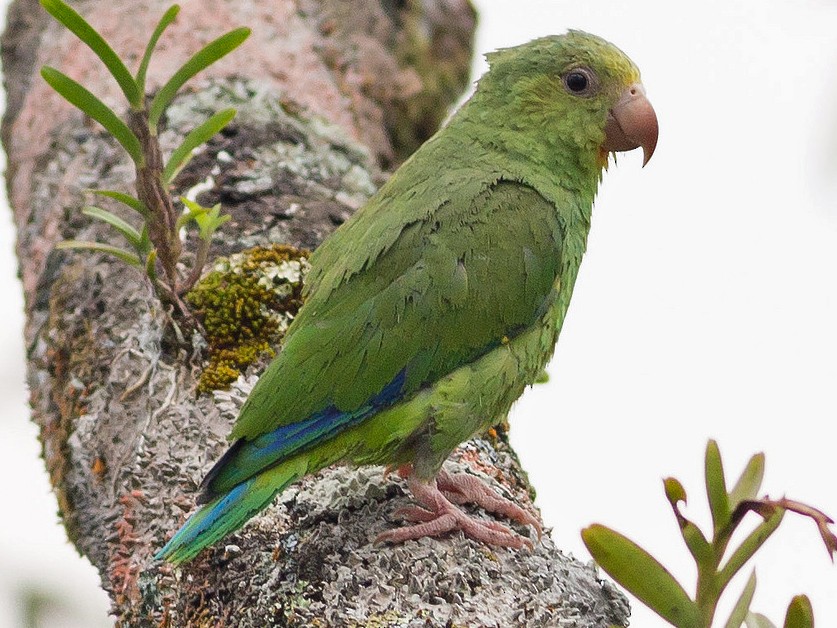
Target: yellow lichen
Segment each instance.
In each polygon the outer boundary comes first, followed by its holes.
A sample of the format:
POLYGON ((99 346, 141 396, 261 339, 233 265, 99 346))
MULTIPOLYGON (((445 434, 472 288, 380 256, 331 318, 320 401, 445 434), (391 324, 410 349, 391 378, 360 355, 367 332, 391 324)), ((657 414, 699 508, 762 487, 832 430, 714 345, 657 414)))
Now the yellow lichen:
POLYGON ((267 247, 256 247, 216 261, 213 270, 204 277, 186 297, 204 328, 208 347, 209 361, 199 379, 198 392, 204 392, 228 388, 249 365, 264 356, 273 354, 272 345, 278 342, 301 304, 301 292, 309 252, 280 244, 267 247))

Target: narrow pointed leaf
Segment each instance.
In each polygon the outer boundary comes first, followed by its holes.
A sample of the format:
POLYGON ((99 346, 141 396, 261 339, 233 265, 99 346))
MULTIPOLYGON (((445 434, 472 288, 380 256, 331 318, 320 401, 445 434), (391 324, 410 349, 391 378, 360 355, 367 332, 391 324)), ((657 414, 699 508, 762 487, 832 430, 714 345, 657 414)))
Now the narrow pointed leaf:
POLYGON ((151 250, 148 254, 146 259, 145 266, 146 274, 152 281, 156 280, 156 264, 157 254, 156 250, 151 250))
POLYGON ((808 597, 804 595, 798 595, 793 598, 788 608, 784 623, 784 628, 814 628, 814 619, 812 606, 808 597))
POLYGON ((183 84, 204 69, 236 48, 248 37, 251 32, 249 28, 242 27, 229 32, 208 44, 189 59, 160 90, 152 101, 149 111, 149 123, 152 129, 156 128, 163 113, 183 84))
POLYGON ((776 626, 765 616, 759 613, 749 613, 745 621, 747 628, 776 628, 776 626))
POLYGON ((748 506, 759 510, 763 508, 782 508, 809 518, 816 524, 819 532, 831 559, 834 560, 834 554, 837 553, 837 535, 831 531, 830 526, 834 521, 822 511, 817 508, 801 502, 783 497, 778 500, 770 500, 766 498, 743 503, 742 506, 748 506))
POLYGON ((196 215, 194 219, 199 228, 199 237, 207 243, 211 241, 212 234, 222 225, 231 219, 231 214, 220 215, 221 204, 217 204, 204 213, 196 215))
POLYGON ((226 126, 236 115, 236 109, 226 109, 217 113, 189 133, 179 147, 175 149, 165 166, 163 174, 163 180, 165 184, 170 183, 176 175, 190 160, 194 149, 205 143, 226 126))
POLYGON ((118 83, 129 103, 135 106, 139 105, 141 101, 141 94, 134 79, 122 61, 110 46, 92 26, 73 9, 61 0, 40 0, 41 4, 48 13, 72 32, 94 52, 104 64, 118 83))
POLYGON ((786 511, 780 508, 776 508, 773 514, 767 518, 745 538, 733 552, 726 563, 720 570, 718 576, 719 587, 723 589, 735 575, 773 533, 779 526, 786 511))
POLYGON ((698 565, 702 568, 709 568, 714 559, 714 553, 711 545, 696 524, 684 519, 684 523, 681 526, 681 533, 687 547, 698 565))
POLYGON ((697 525, 685 517, 680 510, 679 502, 687 503, 687 495, 683 486, 676 478, 670 477, 663 480, 665 493, 677 520, 682 536, 687 547, 699 566, 709 568, 714 559, 714 555, 711 545, 697 525))
POLYGON ((755 499, 763 481, 765 466, 765 457, 762 452, 751 457, 741 475, 733 488, 729 494, 729 508, 734 511, 738 504, 742 501, 755 499))
POLYGON ((730 518, 730 512, 723 467, 718 446, 714 440, 710 440, 707 445, 705 461, 706 489, 714 527, 716 534, 728 525, 730 518))
POLYGON ((176 4, 168 9, 162 16, 150 38, 136 75, 136 83, 141 97, 144 95, 145 89, 147 69, 152 55, 159 39, 167 27, 173 22, 180 10, 180 6, 176 4))
POLYGON ((150 213, 146 206, 138 199, 128 194, 112 190, 98 189, 90 189, 89 192, 116 200, 134 210, 147 219, 150 213))
POLYGON ((123 249, 113 246, 97 242, 80 241, 72 240, 65 240, 56 244, 55 248, 64 250, 69 249, 76 249, 87 250, 106 253, 112 255, 133 266, 142 267, 142 263, 136 255, 123 249))
POLYGON ((152 243, 151 243, 147 225, 144 225, 141 233, 140 244, 138 248, 143 254, 147 254, 152 251, 152 243))
POLYGON ((48 84, 69 102, 98 122, 110 133, 114 136, 137 164, 142 164, 144 160, 139 140, 122 120, 100 100, 85 88, 75 81, 57 70, 45 65, 41 70, 41 74, 48 84))
POLYGON ((141 235, 139 231, 127 222, 114 214, 98 207, 93 206, 89 206, 82 209, 82 213, 86 215, 102 221, 110 225, 122 234, 134 248, 139 248, 141 241, 141 235))
POLYGON ((594 524, 582 531, 583 540, 594 559, 609 575, 646 605, 666 620, 679 628, 697 628, 701 625, 699 612, 695 604, 676 580, 661 564, 643 549, 622 535, 602 525, 594 524))
POLYGON ((209 211, 209 209, 202 206, 195 202, 190 200, 184 196, 179 198, 181 201, 188 210, 179 217, 176 223, 176 229, 179 230, 186 226, 190 221, 196 219, 197 216, 202 215, 209 211))
POLYGON ((211 222, 205 225, 200 225, 200 238, 207 242, 211 242, 211 238, 215 231, 225 223, 231 220, 232 216, 229 213, 213 218, 211 222))
POLYGON ((741 628, 749 612, 749 608, 756 588, 757 581, 755 571, 753 571, 731 613, 730 617, 724 628, 741 628))

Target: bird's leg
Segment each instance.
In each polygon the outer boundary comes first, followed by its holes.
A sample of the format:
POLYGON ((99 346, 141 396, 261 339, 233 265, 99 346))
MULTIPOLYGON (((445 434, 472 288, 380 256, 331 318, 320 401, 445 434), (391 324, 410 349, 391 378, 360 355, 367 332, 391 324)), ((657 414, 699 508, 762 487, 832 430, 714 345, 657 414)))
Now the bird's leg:
MULTIPOLYGON (((402 467, 398 473, 406 479, 408 487, 420 506, 411 506, 397 510, 396 515, 411 521, 418 523, 384 532, 376 538, 376 542, 398 543, 427 536, 437 536, 460 529, 466 536, 489 545, 519 549, 525 546, 532 547, 532 543, 498 522, 476 519, 467 514, 445 496, 436 481, 449 488, 462 484, 444 472, 428 482, 417 478, 410 467, 402 467)), ((463 498, 461 502, 470 501, 464 497, 479 494, 479 499, 498 508, 491 510, 505 514, 513 511, 506 506, 496 507, 502 503, 514 504, 496 495, 487 487, 481 492, 469 485, 467 489, 456 490, 456 493, 463 498), (490 493, 494 501, 487 500, 490 493)), ((535 522, 535 526, 540 533, 540 526, 535 522)), ((532 522, 527 518, 526 523, 532 522)))

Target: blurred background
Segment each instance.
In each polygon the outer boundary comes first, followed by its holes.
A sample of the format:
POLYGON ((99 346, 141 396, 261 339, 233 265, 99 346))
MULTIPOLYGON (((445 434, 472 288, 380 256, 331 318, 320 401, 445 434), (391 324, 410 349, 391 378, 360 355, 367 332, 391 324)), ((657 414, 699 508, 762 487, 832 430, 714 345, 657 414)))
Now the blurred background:
MULTIPOLYGON (((763 450, 768 458, 764 491, 803 500, 837 515, 834 466, 837 393, 837 1, 713 0, 696 3, 598 1, 476 0, 481 19, 476 44, 480 53, 573 28, 594 32, 617 44, 637 62, 660 121, 660 141, 653 161, 642 171, 640 154, 625 155, 607 172, 597 202, 589 248, 547 382, 527 392, 512 413, 512 439, 538 491, 538 503, 558 545, 588 561, 578 530, 595 521, 614 527, 650 550, 691 590, 696 576, 662 491, 661 478, 672 475, 682 480, 690 496, 687 514, 704 525, 710 521, 702 488, 703 453, 708 438, 718 439, 729 476, 736 477, 751 454, 763 450)), ((0 626, 89 627, 110 625, 107 600, 91 567, 66 541, 40 458, 35 427, 29 423, 24 380, 23 318, 10 212, 0 216, 1 347, 0 368, 0 492, 6 501, 0 532, 0 626)), ((788 600, 799 592, 811 595, 818 626, 837 626, 837 574, 812 523, 789 515, 756 562, 759 581, 753 607, 781 625, 788 600)), ((656 628, 667 624, 635 603, 632 626, 656 628)), ((747 568, 734 584, 735 598, 749 573, 747 568)), ((481 56, 474 63, 475 78, 486 69, 481 56)))

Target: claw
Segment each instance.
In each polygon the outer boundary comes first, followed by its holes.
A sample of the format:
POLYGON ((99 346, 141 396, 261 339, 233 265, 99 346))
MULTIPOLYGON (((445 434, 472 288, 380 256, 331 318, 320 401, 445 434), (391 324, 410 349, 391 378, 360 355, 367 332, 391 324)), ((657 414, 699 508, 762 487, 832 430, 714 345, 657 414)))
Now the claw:
POLYGON ((496 521, 473 518, 460 509, 457 504, 474 503, 487 511, 503 515, 512 520, 535 527, 540 540, 542 529, 540 522, 530 513, 497 494, 477 477, 469 474, 449 474, 443 470, 429 483, 416 478, 410 467, 402 467, 397 470, 407 481, 408 487, 420 506, 410 506, 397 510, 393 515, 416 524, 386 531, 376 537, 375 543, 399 543, 428 536, 438 536, 457 530, 462 531, 466 536, 489 545, 519 549, 526 547, 533 549, 533 543, 517 534, 504 525, 496 521))
POLYGON ((414 522, 427 522, 431 521, 437 517, 435 513, 418 506, 408 506, 399 509, 393 512, 392 517, 399 519, 414 522))
POLYGON ((529 525, 536 529, 539 542, 542 538, 542 526, 539 520, 530 512, 522 508, 512 501, 500 496, 478 477, 467 473, 451 474, 442 469, 437 476, 437 485, 449 500, 457 504, 472 503, 479 506, 488 512, 498 514, 524 525, 529 525))

